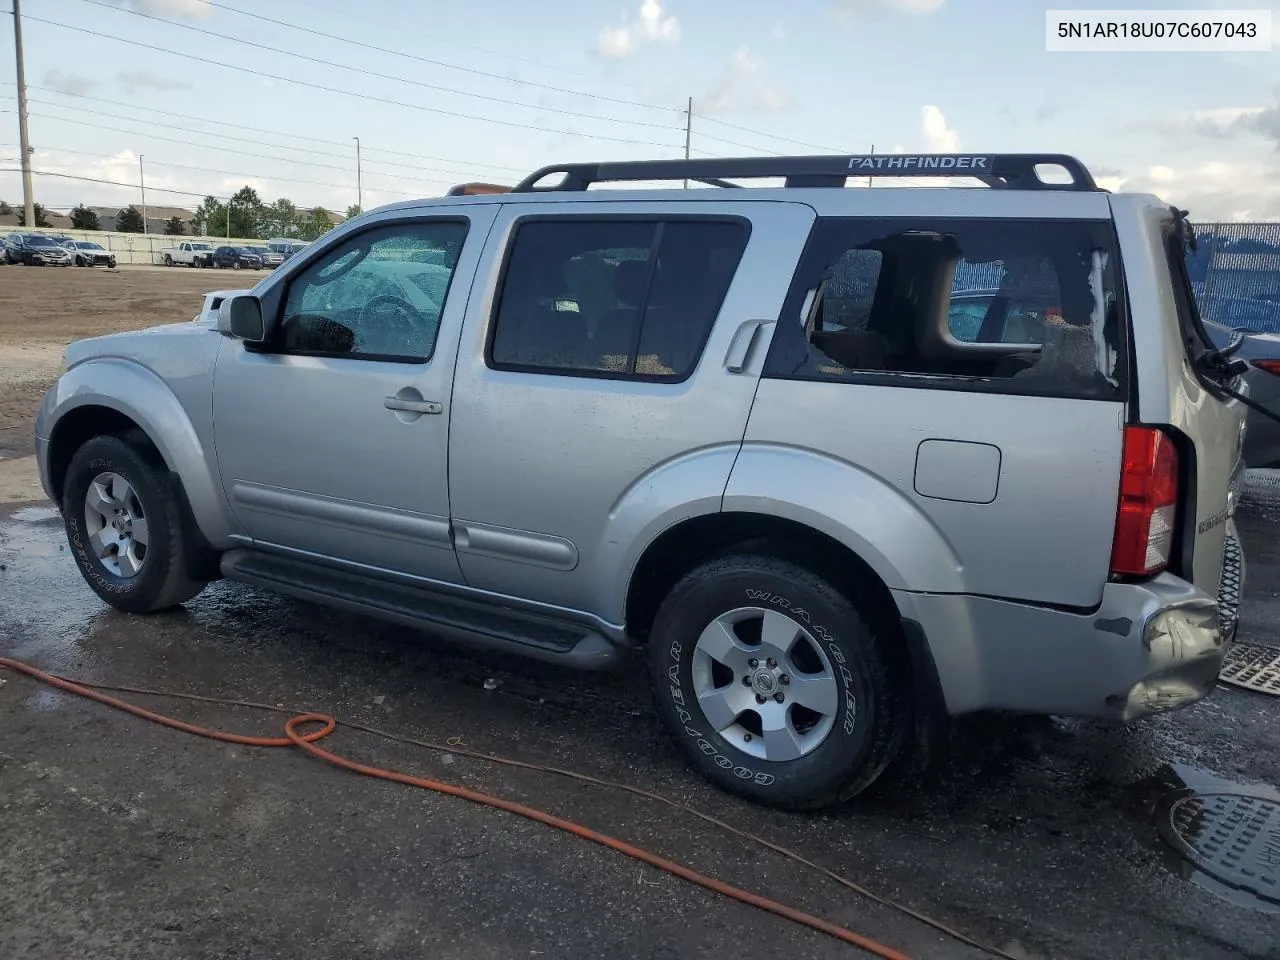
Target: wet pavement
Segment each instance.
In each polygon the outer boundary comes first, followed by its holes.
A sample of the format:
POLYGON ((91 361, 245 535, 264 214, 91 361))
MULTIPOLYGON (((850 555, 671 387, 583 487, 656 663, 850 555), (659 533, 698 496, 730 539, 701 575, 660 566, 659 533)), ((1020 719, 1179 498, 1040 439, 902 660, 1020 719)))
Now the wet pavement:
MULTIPOLYGON (((1201 874, 1162 842, 1155 825, 1160 806, 1177 788, 1246 789, 1274 797, 1280 782, 1280 699, 1224 687, 1190 710, 1125 726, 1078 721, 982 716, 957 723, 949 761, 925 782, 889 780, 838 813, 799 816, 763 810, 717 793, 691 774, 657 725, 639 660, 612 676, 583 676, 540 665, 477 657, 423 636, 226 583, 216 584, 181 611, 143 619, 109 611, 84 586, 62 544, 60 521, 47 506, 0 509, 0 652, 76 678, 312 708, 407 735, 572 769, 654 790, 793 849, 862 884, 1007 951, 1025 958, 1280 957, 1280 911, 1201 874)), ((0 958, 107 958, 592 957, 859 956, 859 951, 547 828, 459 800, 356 777, 293 751, 243 748, 184 736, 0 672, 0 958)), ((341 730, 325 743, 353 758, 448 780, 550 810, 859 931, 918 958, 966 958, 983 954, 761 849, 653 802, 537 772, 504 768, 341 730)), ((1280 519, 1247 509, 1240 520, 1250 569, 1239 639, 1280 645, 1280 519)), ((154 700, 147 705, 208 725, 276 736, 281 717, 217 705, 154 700)))

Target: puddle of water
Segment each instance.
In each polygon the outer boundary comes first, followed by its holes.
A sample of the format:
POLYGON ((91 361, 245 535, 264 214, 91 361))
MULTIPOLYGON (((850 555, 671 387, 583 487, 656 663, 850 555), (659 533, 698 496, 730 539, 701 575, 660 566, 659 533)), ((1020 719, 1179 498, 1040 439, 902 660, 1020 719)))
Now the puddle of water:
MULTIPOLYGON (((1155 795, 1155 816, 1163 815, 1162 803, 1172 795, 1192 790, 1200 794, 1228 793, 1257 797, 1280 802, 1280 790, 1273 785, 1232 781, 1192 764, 1168 764, 1155 774, 1134 787, 1149 798, 1155 795)), ((1207 873, 1188 860, 1153 830, 1142 838, 1157 854, 1162 865, 1176 876, 1239 906, 1280 917, 1280 905, 1228 884, 1207 873)))
POLYGON ((10 518, 16 521, 27 523, 39 523, 59 519, 60 515, 57 508, 49 506, 35 506, 22 508, 13 512, 10 518))

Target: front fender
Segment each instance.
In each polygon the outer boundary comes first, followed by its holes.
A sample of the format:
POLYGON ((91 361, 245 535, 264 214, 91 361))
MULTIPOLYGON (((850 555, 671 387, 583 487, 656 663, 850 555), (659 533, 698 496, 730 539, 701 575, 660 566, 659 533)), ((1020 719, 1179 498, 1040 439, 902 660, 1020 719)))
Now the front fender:
POLYGON ((42 476, 49 476, 48 456, 57 447, 59 426, 76 410, 88 407, 104 407, 127 417, 146 433, 169 467, 181 480, 195 520, 208 541, 215 547, 227 547, 230 535, 239 531, 228 510, 223 493, 216 479, 214 457, 204 444, 177 396, 161 378, 142 364, 116 356, 83 361, 66 372, 47 394, 37 416, 36 431, 44 462, 40 464, 42 476))
POLYGON ((964 569, 942 530, 919 508, 888 481, 850 464, 807 449, 773 444, 745 444, 741 450, 724 493, 723 510, 756 513, 780 517, 803 524, 842 543, 866 562, 889 589, 936 593, 965 593, 964 569))
POLYGON ((625 621, 626 600, 632 575, 645 551, 664 531, 689 518, 720 512, 723 492, 739 448, 737 443, 700 449, 657 465, 627 488, 612 506, 595 555, 598 559, 592 574, 592 595, 602 599, 596 613, 619 625, 625 621))

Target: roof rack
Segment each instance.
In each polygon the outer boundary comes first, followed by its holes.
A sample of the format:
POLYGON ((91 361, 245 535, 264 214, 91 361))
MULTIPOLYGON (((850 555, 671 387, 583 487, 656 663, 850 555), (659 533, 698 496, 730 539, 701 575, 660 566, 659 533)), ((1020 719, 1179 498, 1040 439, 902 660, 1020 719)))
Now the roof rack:
POLYGON ((511 188, 504 185, 482 182, 469 182, 454 186, 448 191, 447 196, 467 196, 500 194, 510 192, 511 188))
POLYGON ((1087 169, 1077 158, 1062 154, 874 154, 723 158, 708 158, 553 165, 539 169, 512 188, 510 192, 581 191, 596 183, 632 181, 692 180, 720 187, 741 187, 727 179, 783 178, 787 187, 844 187, 849 177, 974 177, 990 187, 1006 189, 1095 191, 1099 189, 1087 169), (1038 167, 1057 167, 1070 175, 1070 182, 1048 182, 1039 175, 1038 167), (548 186, 537 185, 552 174, 563 174, 561 182, 548 186))

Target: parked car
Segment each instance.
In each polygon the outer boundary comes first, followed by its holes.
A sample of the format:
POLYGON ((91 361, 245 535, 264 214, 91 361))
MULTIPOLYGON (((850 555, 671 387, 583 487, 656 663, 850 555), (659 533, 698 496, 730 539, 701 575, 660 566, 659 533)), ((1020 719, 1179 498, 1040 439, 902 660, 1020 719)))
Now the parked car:
POLYGON ((259 257, 263 268, 268 269, 274 269, 282 264, 285 259, 284 255, 266 246, 261 246, 256 245, 245 248, 259 257))
MULTIPOLYGON (((1280 417, 1280 334, 1244 331, 1244 343, 1234 355, 1235 359, 1249 361, 1251 368, 1246 377, 1249 387, 1248 398, 1270 410, 1276 417, 1280 417)), ((1245 463, 1249 468, 1280 468, 1280 423, 1255 410, 1250 410, 1243 450, 1245 463)), ((1237 331, 1218 323, 1205 320, 1204 325, 1217 349, 1222 349, 1232 342, 1237 331)))
POLYGON ((239 269, 246 268, 259 270, 262 266, 262 259, 248 247, 218 246, 212 254, 212 265, 217 268, 226 268, 239 269))
MULTIPOLYGON (((68 251, 48 235, 32 233, 11 235, 10 239, 17 237, 11 262, 19 262, 28 266, 69 266, 72 261, 68 251)), ((6 255, 9 256, 9 242, 6 240, 6 255)))
POLYGON ((311 242, 285 238, 272 238, 267 241, 267 247, 287 259, 304 250, 309 246, 311 242))
POLYGON ((213 295, 195 322, 75 342, 35 422, 40 479, 64 518, 71 553, 90 588, 112 607, 139 614, 180 605, 218 576, 431 630, 497 651, 591 669, 635 662, 627 648, 644 645, 658 713, 692 765, 717 785, 764 804, 814 808, 858 794, 941 715, 1000 710, 1129 720, 1190 705, 1213 691, 1234 626, 1243 567, 1232 517, 1246 407, 1209 387, 1238 381, 1197 324, 1184 259, 1192 238, 1184 214, 1152 196, 1104 192, 1072 157, 1025 155, 796 157, 585 164, 542 169, 503 195, 458 196, 384 206, 336 228, 249 290, 213 295), (955 336, 950 285, 959 265, 992 265, 1002 332, 1016 303, 1039 315, 1014 337, 955 336), (977 172, 988 189, 845 190, 846 178, 977 172), (614 200, 594 183, 691 180, 720 186, 718 190, 646 189, 614 200), (735 188, 748 178, 777 178, 803 187, 735 188), (1042 166, 1061 167, 1070 180, 1040 181, 1042 166))
POLYGON ((23 262, 22 254, 25 249, 25 234, 18 232, 11 232, 4 239, 4 259, 6 264, 19 264, 23 262))
POLYGON ((80 240, 70 240, 62 245, 70 252, 74 266, 87 267, 103 265, 114 269, 117 265, 117 259, 114 253, 105 249, 96 242, 80 240))
POLYGON ((184 265, 192 267, 205 267, 211 265, 214 249, 212 245, 206 242, 198 241, 184 241, 160 251, 163 265, 167 266, 184 265))

